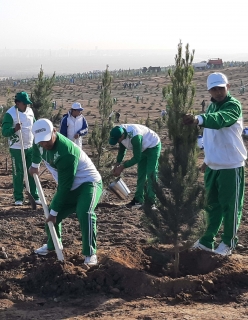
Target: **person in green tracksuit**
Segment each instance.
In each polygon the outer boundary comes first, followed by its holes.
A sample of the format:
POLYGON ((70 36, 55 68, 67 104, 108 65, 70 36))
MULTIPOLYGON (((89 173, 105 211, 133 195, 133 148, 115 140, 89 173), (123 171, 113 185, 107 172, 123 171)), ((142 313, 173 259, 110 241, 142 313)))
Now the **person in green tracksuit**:
POLYGON ((157 179, 158 163, 161 151, 161 144, 159 136, 152 130, 145 126, 137 124, 123 124, 113 128, 110 133, 109 145, 114 145, 119 144, 119 150, 116 163, 113 170, 113 174, 118 177, 122 172, 125 169, 137 164, 137 175, 138 175, 136 191, 133 200, 126 206, 136 206, 140 207, 144 202, 144 189, 146 184, 148 203, 150 204, 152 209, 156 209, 155 205, 156 197, 153 186, 153 179, 157 179), (133 151, 133 156, 131 159, 121 163, 128 149, 133 151))
MULTIPOLYGON (((34 124, 32 128, 35 144, 33 148, 32 165, 29 169, 30 174, 38 173, 40 162, 43 160, 46 166, 53 176, 57 183, 57 189, 49 208, 50 212, 49 216, 46 220, 46 222, 52 221, 54 225, 60 242, 62 242, 61 231, 62 227, 61 222, 72 213, 76 213, 78 219, 80 224, 82 235, 82 252, 85 257, 84 263, 88 265, 97 265, 96 246, 96 215, 94 211, 102 193, 102 185, 101 176, 90 159, 82 149, 54 129, 52 122, 47 119, 39 119, 34 124)), ((54 246, 48 226, 46 225, 46 230, 48 238, 47 243, 34 252, 41 255, 46 255, 50 250, 54 250, 54 246)))
MULTIPOLYGON (((31 131, 33 123, 35 120, 33 110, 27 105, 32 104, 27 93, 23 91, 15 94, 15 105, 8 109, 3 118, 2 125, 2 134, 4 137, 8 137, 8 141, 12 164, 13 185, 14 193, 14 197, 15 205, 22 206, 24 198, 23 195, 23 191, 24 183, 23 185, 24 176, 22 160, 21 149, 21 144, 19 135, 21 130, 23 141, 24 150, 27 169, 31 164, 32 151, 33 141, 33 135, 31 131), (18 110, 21 124, 18 121, 16 110, 18 110)), ((29 174, 28 176, 30 188, 30 192, 34 199, 37 204, 41 205, 36 187, 34 180, 29 174)))
POLYGON ((206 209, 208 220, 207 228, 203 236, 193 245, 193 249, 198 249, 215 252, 224 256, 230 255, 235 247, 238 239, 237 234, 239 226, 241 221, 244 195, 244 169, 247 152, 242 139, 243 123, 241 103, 231 95, 228 91, 230 87, 226 76, 222 73, 211 73, 207 80, 207 87, 210 94, 212 103, 209 106, 205 114, 196 115, 188 114, 183 117, 183 123, 186 125, 195 124, 204 127, 203 141, 205 156, 202 170, 205 171, 204 178, 207 199, 206 209), (214 244, 215 238, 222 224, 223 228, 222 241, 214 251, 214 244))

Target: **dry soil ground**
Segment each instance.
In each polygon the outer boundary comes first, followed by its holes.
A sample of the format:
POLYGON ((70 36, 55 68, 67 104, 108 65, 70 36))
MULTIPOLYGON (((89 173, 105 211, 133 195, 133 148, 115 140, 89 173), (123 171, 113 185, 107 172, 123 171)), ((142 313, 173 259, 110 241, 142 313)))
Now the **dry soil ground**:
MULTIPOLYGON (((63 239, 65 263, 58 262, 55 253, 51 253, 46 257, 39 257, 32 252, 45 242, 43 209, 39 208, 33 212, 28 204, 20 208, 13 206, 11 170, 9 157, 6 164, 6 154, 2 152, 0 160, 0 313, 0 319, 141 319, 145 320, 170 319, 248 319, 247 299, 248 295, 248 245, 247 232, 248 210, 247 189, 242 222, 239 232, 241 246, 234 253, 231 257, 225 258, 208 253, 183 251, 181 255, 180 278, 172 278, 168 267, 171 257, 171 243, 164 246, 151 244, 151 236, 144 227, 141 220, 142 211, 129 209, 124 205, 132 198, 136 182, 135 167, 126 171, 124 178, 132 193, 126 201, 120 201, 112 193, 107 193, 96 211, 98 216, 98 249, 99 265, 86 270, 81 253, 81 239, 78 221, 73 214, 63 224, 63 239)), ((112 95, 118 98, 114 110, 121 110, 121 122, 126 116, 129 122, 136 122, 142 118, 147 119, 148 110, 152 119, 159 117, 165 105, 161 98, 161 89, 169 80, 162 76, 132 79, 114 80, 112 95), (121 82, 142 80, 142 84, 136 89, 123 89, 121 82), (143 102, 136 103, 136 95, 143 96, 143 102)), ((86 116, 91 128, 97 118, 97 103, 99 96, 97 82, 88 81, 81 84, 56 86, 53 93, 59 107, 63 98, 64 111, 68 110, 72 102, 78 100, 84 104, 86 116)), ((234 88, 230 91, 242 101, 245 121, 248 122, 247 116, 248 108, 246 91, 241 97, 238 92, 241 81, 246 85, 248 78, 247 74, 248 68, 242 67, 224 70, 234 88)), ((195 103, 196 110, 201 110, 200 103, 203 98, 209 101, 209 96, 205 89, 206 78, 209 71, 195 73, 195 81, 197 88, 195 103)), ((56 186, 48 172, 44 171, 40 178, 47 200, 51 199, 56 186)), ((17 91, 24 90, 30 91, 30 87, 23 85, 17 88, 10 87, 13 94, 17 91)), ((3 83, 1 89, 0 103, 6 102, 5 89, 3 83)), ((167 143, 166 132, 162 132, 162 141, 164 148, 167 143)), ((85 140, 84 147, 87 153, 92 154, 85 140)))

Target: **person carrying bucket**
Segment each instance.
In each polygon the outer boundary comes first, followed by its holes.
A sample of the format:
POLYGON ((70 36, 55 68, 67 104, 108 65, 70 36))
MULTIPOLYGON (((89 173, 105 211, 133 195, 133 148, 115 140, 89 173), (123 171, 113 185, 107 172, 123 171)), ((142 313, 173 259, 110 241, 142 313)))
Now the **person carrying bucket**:
POLYGON ((132 201, 126 206, 131 207, 142 207, 144 200, 144 191, 145 185, 147 182, 146 186, 148 201, 152 209, 156 209, 155 203, 156 201, 156 196, 153 189, 153 181, 157 178, 158 166, 158 162, 161 151, 161 144, 159 136, 154 131, 143 125, 135 124, 123 124, 113 128, 110 133, 109 144, 112 145, 119 143, 119 149, 116 163, 113 170, 113 174, 118 177, 122 172, 125 169, 137 164, 137 185, 135 195, 132 201), (122 162, 127 150, 132 150, 134 156, 129 160, 122 162))

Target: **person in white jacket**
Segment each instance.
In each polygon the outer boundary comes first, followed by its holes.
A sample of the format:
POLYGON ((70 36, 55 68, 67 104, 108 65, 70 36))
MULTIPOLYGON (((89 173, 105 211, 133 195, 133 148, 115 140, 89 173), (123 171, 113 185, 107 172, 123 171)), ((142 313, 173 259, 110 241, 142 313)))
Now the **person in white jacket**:
POLYGON ((85 118, 82 113, 83 109, 80 103, 78 102, 74 102, 76 103, 73 103, 70 111, 65 115, 64 116, 61 121, 60 132, 62 134, 66 137, 72 141, 81 148, 82 148, 82 137, 88 133, 88 124, 85 118))
MULTIPOLYGON (((3 118, 2 125, 2 135, 8 138, 8 141, 12 164, 13 185, 15 205, 22 206, 24 198, 23 195, 23 182, 24 176, 21 152, 20 131, 21 130, 23 140, 24 150, 27 168, 29 168, 32 162, 32 153, 33 141, 32 126, 35 120, 33 111, 28 105, 32 103, 29 98, 28 94, 23 91, 16 94, 15 99, 15 105, 8 109, 3 118), (18 110, 21 124, 18 121, 17 114, 16 110, 18 110)), ((41 204, 33 177, 29 175, 28 176, 30 188, 30 192, 34 199, 37 204, 41 205, 41 204)))
POLYGON ((196 116, 192 114, 187 114, 183 116, 183 121, 184 125, 198 125, 204 128, 204 150, 205 156, 202 170, 204 172, 204 178, 206 193, 206 200, 207 226, 205 232, 201 238, 195 242, 192 249, 199 249, 216 253, 225 256, 231 255, 238 241, 238 231, 241 221, 244 198, 245 178, 245 162, 247 158, 247 151, 242 138, 243 124, 242 106, 240 102, 231 95, 229 91, 230 85, 227 78, 223 73, 216 72, 209 75, 207 79, 207 88, 211 96, 211 103, 208 107, 206 113, 201 114, 196 116), (216 237, 223 224, 223 232, 221 235, 221 241, 214 251, 216 237))

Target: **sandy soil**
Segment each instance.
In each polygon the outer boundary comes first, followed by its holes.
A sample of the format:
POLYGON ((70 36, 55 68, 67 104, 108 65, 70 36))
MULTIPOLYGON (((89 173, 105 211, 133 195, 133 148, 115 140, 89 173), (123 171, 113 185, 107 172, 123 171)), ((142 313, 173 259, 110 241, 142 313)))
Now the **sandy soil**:
MULTIPOLYGON (((112 193, 108 192, 96 210, 98 217, 98 249, 99 265, 88 269, 84 267, 81 253, 81 239, 79 225, 75 215, 70 216, 63 224, 63 239, 65 263, 58 262, 53 252, 46 257, 39 257, 33 254, 33 250, 46 242, 44 230, 44 215, 42 207, 34 211, 27 205, 20 208, 13 206, 11 169, 9 158, 3 150, 0 156, 0 311, 0 319, 141 319, 145 320, 166 319, 248 319, 247 299, 248 295, 248 241, 247 236, 248 204, 246 196, 242 223, 239 231, 240 245, 231 257, 225 258, 210 253, 183 251, 181 255, 180 278, 174 278, 168 267, 172 257, 170 242, 164 246, 152 244, 150 235, 142 223, 142 210, 130 209, 124 205, 133 197, 136 179, 135 168, 131 168, 125 172, 124 178, 131 191, 131 195, 124 201, 119 200, 112 193)), ((149 111, 151 119, 159 117, 166 104, 161 97, 161 89, 168 79, 162 76, 145 78, 114 80, 112 96, 118 98, 114 110, 121 110, 121 121, 126 117, 129 122, 145 120, 149 111), (136 89, 123 89, 121 82, 142 80, 143 84, 136 89), (143 96, 143 102, 136 103, 136 95, 143 96)), ((86 116, 91 128, 97 118, 97 103, 100 93, 97 89, 97 82, 92 81, 83 84, 67 85, 63 84, 55 87, 53 93, 58 105, 63 102, 65 112, 69 108, 71 103, 76 100, 83 103, 85 108, 84 113, 91 112, 86 116)), ((246 91, 241 97, 238 92, 241 80, 247 83, 247 68, 232 68, 225 71, 233 88, 230 92, 242 101, 245 121, 248 121, 247 116, 248 108, 246 91)), ((209 96, 205 89, 205 84, 208 71, 195 73, 195 82, 197 86, 197 95, 195 101, 195 109, 201 111, 201 99, 209 100, 209 96)), ((48 202, 55 191, 55 184, 46 170, 40 178, 48 202)), ((0 89, 0 103, 6 102, 3 85, 0 89)), ((163 146, 167 145, 166 131, 161 133, 163 146)), ((27 84, 10 90, 30 90, 27 84)), ((91 155, 90 149, 85 140, 84 149, 91 155)))

